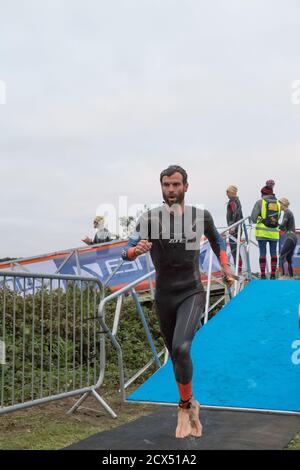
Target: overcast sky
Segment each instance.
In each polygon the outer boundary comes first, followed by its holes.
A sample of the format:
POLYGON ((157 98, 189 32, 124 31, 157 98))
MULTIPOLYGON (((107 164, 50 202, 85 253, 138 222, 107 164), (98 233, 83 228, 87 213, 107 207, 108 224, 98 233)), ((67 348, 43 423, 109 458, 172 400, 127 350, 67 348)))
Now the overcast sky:
POLYGON ((6 84, 6 104, 0 104, 1 203, 0 207, 1 231, 0 256, 30 256, 82 245, 81 237, 93 234, 91 222, 100 203, 118 204, 118 196, 127 196, 129 205, 161 203, 159 172, 170 164, 180 164, 188 171, 190 184, 187 203, 202 203, 212 212, 217 226, 225 224, 225 189, 230 184, 237 184, 245 215, 249 214, 267 178, 276 180, 276 195, 289 197, 299 227, 300 223, 299 176, 300 106, 292 103, 292 83, 300 78, 299 48, 300 40, 300 0, 218 0, 205 1, 199 0, 64 0, 38 1, 0 0, 0 80, 6 84))

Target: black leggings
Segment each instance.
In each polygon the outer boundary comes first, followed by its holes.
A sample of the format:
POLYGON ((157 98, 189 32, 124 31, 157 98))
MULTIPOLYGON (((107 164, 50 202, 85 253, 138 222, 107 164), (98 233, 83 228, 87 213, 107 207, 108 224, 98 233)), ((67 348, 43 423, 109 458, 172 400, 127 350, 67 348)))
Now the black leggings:
POLYGON ((281 250, 280 257, 280 262, 283 272, 284 275, 289 274, 290 277, 293 277, 293 274, 292 259, 295 248, 297 244, 293 239, 286 239, 284 244, 281 250), (284 265, 287 261, 288 267, 288 273, 285 272, 285 267, 284 265))
POLYGON ((168 296, 157 296, 156 301, 156 309, 161 332, 173 363, 174 370, 176 381, 182 384, 186 384, 190 382, 192 378, 193 368, 190 354, 191 344, 196 332, 200 328, 205 306, 206 296, 206 292, 200 292, 189 297, 180 303, 176 302, 176 298, 168 296))
MULTIPOLYGON (((234 262, 234 264, 236 264, 237 248, 237 242, 232 241, 234 240, 229 240, 230 247, 234 262)), ((240 254, 239 257, 239 271, 242 267, 242 259, 240 254)), ((236 236, 237 238, 237 235, 233 235, 236 236)))

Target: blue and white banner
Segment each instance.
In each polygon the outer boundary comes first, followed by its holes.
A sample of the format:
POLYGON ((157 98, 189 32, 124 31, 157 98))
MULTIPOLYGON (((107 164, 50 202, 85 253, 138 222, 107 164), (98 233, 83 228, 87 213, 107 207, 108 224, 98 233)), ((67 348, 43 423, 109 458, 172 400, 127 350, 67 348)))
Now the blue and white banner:
MULTIPOLYGON (((16 272, 24 272, 40 274, 54 274, 58 272, 60 274, 97 277, 103 283, 110 277, 120 262, 121 258, 121 253, 128 241, 116 241, 100 245, 84 248, 72 249, 60 252, 25 259, 15 260, 11 262, 0 263, 0 275, 2 270, 12 270, 16 272)), ((108 285, 112 290, 116 290, 132 282, 141 277, 148 272, 146 255, 142 255, 134 261, 125 261, 109 282, 108 285)), ((203 273, 208 273, 210 246, 207 241, 203 241, 200 252, 199 263, 200 271, 203 273)), ((216 273, 220 271, 220 265, 214 254, 212 271, 216 273)), ((148 281, 138 286, 141 289, 149 289, 149 283, 148 281)), ((149 256, 149 266, 151 271, 155 269, 149 256)), ((18 284, 22 285, 23 280, 18 280, 18 284)))

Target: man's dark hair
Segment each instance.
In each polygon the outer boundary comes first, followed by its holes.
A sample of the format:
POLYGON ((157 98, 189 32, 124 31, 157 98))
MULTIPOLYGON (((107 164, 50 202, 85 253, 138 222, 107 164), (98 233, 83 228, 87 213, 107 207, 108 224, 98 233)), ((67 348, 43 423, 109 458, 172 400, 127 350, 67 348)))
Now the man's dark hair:
POLYGON ((161 172, 160 177, 160 181, 162 184, 162 180, 164 176, 172 176, 174 173, 179 172, 182 176, 183 180, 183 184, 186 184, 187 182, 187 174, 185 170, 181 167, 177 165, 171 165, 166 169, 161 172))

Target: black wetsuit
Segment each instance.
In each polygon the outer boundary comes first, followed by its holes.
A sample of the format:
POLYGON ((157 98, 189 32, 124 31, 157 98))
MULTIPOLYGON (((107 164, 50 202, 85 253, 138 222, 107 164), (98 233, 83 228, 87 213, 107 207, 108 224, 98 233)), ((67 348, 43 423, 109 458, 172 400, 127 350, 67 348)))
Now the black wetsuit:
POLYGON ((283 221, 279 227, 281 230, 286 231, 286 236, 284 244, 281 249, 280 258, 280 264, 284 275, 288 275, 292 278, 294 275, 292 263, 293 254, 297 245, 297 237, 295 233, 295 220, 292 211, 287 210, 284 215, 283 221), (287 262, 287 270, 285 265, 287 262))
POLYGON ((295 227, 295 219, 292 211, 288 209, 288 210, 285 211, 284 216, 282 222, 279 226, 280 229, 287 232, 295 232, 296 228, 295 227))
POLYGON ((129 240, 128 246, 122 254, 123 259, 134 259, 130 255, 130 251, 142 239, 146 239, 152 243, 151 255, 156 272, 156 287, 155 298, 157 314, 162 334, 174 366, 176 380, 182 384, 190 382, 192 375, 192 364, 190 354, 191 343, 195 334, 200 326, 205 307, 206 294, 200 279, 199 264, 200 241, 203 234, 207 237, 215 254, 220 258, 220 253, 226 260, 226 246, 216 229, 211 215, 208 211, 185 205, 184 216, 175 216, 170 213, 167 207, 163 205, 142 215, 137 224, 136 231, 129 240))

